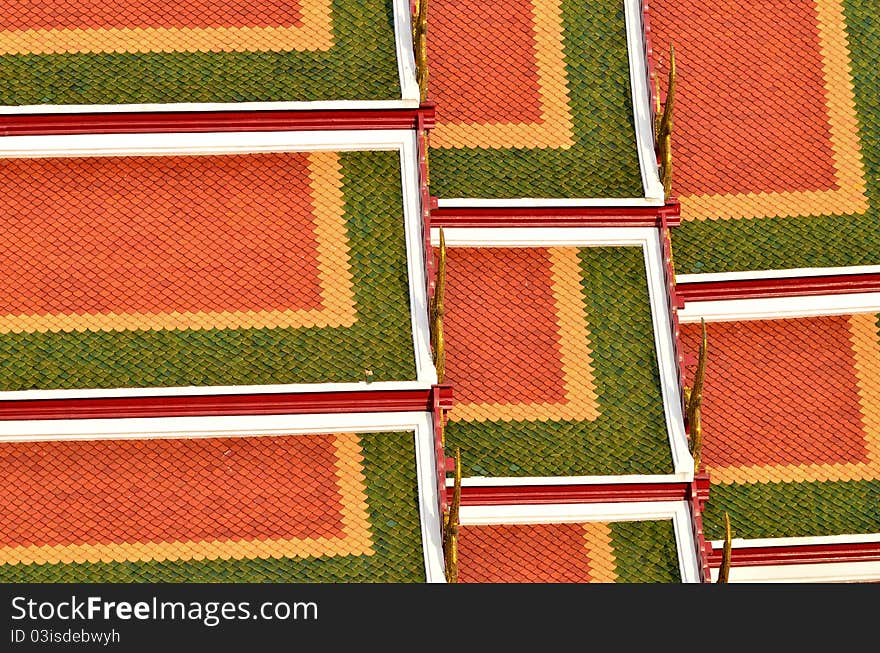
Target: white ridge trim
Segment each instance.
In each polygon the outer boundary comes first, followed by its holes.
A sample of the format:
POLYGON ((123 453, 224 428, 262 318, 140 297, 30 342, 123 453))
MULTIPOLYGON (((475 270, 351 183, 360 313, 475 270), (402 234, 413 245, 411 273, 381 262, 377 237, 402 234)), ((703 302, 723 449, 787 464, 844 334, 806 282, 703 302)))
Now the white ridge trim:
POLYGON ((683 583, 700 583, 700 576, 697 549, 693 540, 689 507, 682 501, 662 501, 654 502, 562 504, 470 506, 461 506, 460 519, 462 525, 579 523, 593 521, 631 521, 672 520, 675 535, 680 574, 683 583))
POLYGON ((861 265, 863 266, 798 268, 779 270, 743 271, 737 272, 713 273, 683 274, 676 275, 676 283, 719 282, 744 280, 761 279, 788 278, 859 274, 880 273, 880 265, 861 265))
POLYGON ((11 136, 0 138, 0 157, 32 158, 46 157, 146 155, 194 155, 326 150, 335 151, 361 151, 374 150, 397 151, 400 157, 401 185, 407 255, 411 329, 416 372, 416 380, 404 381, 336 383, 165 387, 97 389, 0 391, 0 400, 49 398, 125 397, 171 395, 180 396, 232 394, 366 390, 407 390, 428 388, 436 382, 436 372, 430 351, 425 265, 422 238, 423 228, 420 193, 418 187, 418 158, 416 133, 411 130, 342 130, 338 131, 312 131, 129 134, 87 134, 51 136, 11 136))
POLYGON ((412 32, 413 26, 409 0, 394 0, 394 23, 395 39, 399 77, 403 103, 409 106, 418 107, 420 103, 420 90, 418 85, 412 32))
MULTIPOLYGON (((880 543, 880 533, 873 534, 849 534, 829 536, 812 536, 790 537, 745 539, 741 538, 733 538, 731 542, 732 548, 755 548, 792 546, 829 545, 855 543, 880 543)), ((724 540, 712 540, 713 548, 721 548, 724 544, 724 540)))
POLYGON ((502 199, 480 198, 442 198, 438 200, 438 208, 543 208, 566 207, 597 207, 601 208, 618 207, 662 207, 664 203, 663 199, 649 198, 509 198, 502 199))
POLYGON ((708 321, 732 321, 788 318, 855 314, 880 312, 880 292, 824 295, 810 295, 787 297, 700 301, 688 301, 678 313, 681 323, 694 323, 705 317, 708 321))
MULTIPOLYGON (((730 568, 728 579, 732 583, 761 583, 778 582, 801 583, 842 582, 860 582, 880 580, 880 562, 860 562, 772 565, 734 566, 730 568)), ((714 568, 710 570, 713 583, 718 579, 718 569, 714 568)))
POLYGON ((645 59, 644 35, 642 24, 642 6, 640 0, 625 0, 624 4, 627 42, 633 109, 633 114, 636 142, 645 197, 664 204, 665 194, 659 175, 654 146, 654 134, 652 120, 650 93, 647 87, 647 63, 645 59))

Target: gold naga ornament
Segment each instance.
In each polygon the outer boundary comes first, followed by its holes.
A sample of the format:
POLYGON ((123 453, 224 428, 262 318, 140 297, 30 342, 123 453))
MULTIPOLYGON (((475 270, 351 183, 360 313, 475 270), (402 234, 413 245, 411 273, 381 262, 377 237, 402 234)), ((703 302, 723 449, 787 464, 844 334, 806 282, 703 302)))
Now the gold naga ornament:
POLYGON ((669 68, 666 97, 662 112, 660 111, 659 82, 655 89, 656 104, 655 109, 655 121, 656 147, 659 159, 659 167, 660 177, 664 190, 664 196, 667 200, 671 195, 672 173, 673 169, 672 158, 672 144, 673 116, 676 82, 676 66, 674 46, 670 43, 669 68))
POLYGON ((443 515, 443 547, 445 566, 445 574, 448 583, 458 583, 458 538, 460 527, 461 481, 461 461, 460 450, 456 447, 455 454, 455 467, 453 497, 447 512, 443 515))
POLYGON ((414 46, 417 80, 420 92, 420 101, 424 102, 427 98, 428 76, 427 53, 427 43, 426 39, 427 31, 427 0, 415 0, 415 9, 413 17, 413 42, 414 46))

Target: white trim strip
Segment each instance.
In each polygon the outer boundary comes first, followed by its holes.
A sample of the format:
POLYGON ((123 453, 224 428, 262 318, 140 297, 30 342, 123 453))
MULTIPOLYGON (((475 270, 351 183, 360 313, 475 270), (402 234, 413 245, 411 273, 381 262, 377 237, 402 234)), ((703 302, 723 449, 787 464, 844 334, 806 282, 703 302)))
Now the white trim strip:
POLYGON ((416 376, 414 381, 255 385, 49 390, 28 390, 0 392, 0 401, 10 399, 155 396, 160 395, 203 395, 296 392, 327 392, 353 390, 402 390, 427 388, 436 382, 436 373, 430 351, 425 264, 422 239, 423 225, 418 179, 417 137, 412 130, 382 130, 366 131, 343 130, 339 131, 288 131, 282 132, 133 134, 129 135, 97 134, 51 136, 12 136, 0 138, 0 157, 35 157, 206 154, 329 150, 334 151, 355 151, 374 150, 397 151, 400 157, 401 185, 407 253, 411 327, 416 376))
MULTIPOLYGON (((873 534, 851 534, 828 536, 787 537, 771 538, 757 538, 753 539, 733 538, 731 542, 733 548, 756 548, 792 546, 805 546, 866 543, 880 543, 880 533, 873 534)), ((724 544, 724 540, 712 540, 713 548, 721 548, 724 544)))
POLYGON ((691 274, 676 274, 676 283, 720 282, 756 279, 789 278, 859 274, 880 273, 880 265, 862 265, 864 266, 797 268, 778 270, 744 271, 738 272, 691 274))
MULTIPOLYGON (((571 476, 537 477, 467 477, 462 479, 462 487, 510 487, 533 486, 566 486, 571 485, 640 484, 682 483, 691 481, 693 476, 686 471, 673 474, 659 475, 637 475, 571 476)), ((454 483, 453 479, 447 477, 447 487, 452 487, 454 483)))
POLYGON ((425 569, 428 582, 445 582, 434 456, 432 417, 428 413, 394 412, 390 413, 367 413, 249 416, 227 416, 62 420, 17 420, 0 422, 0 441, 13 442, 110 439, 191 438, 312 434, 343 432, 365 433, 387 431, 414 431, 420 518, 425 569))
POLYGON ((39 114, 115 113, 180 112, 209 112, 220 111, 229 112, 282 110, 287 111, 326 110, 386 110, 419 108, 419 100, 403 99, 398 100, 364 101, 311 101, 212 103, 188 103, 93 105, 41 105, 0 106, 0 115, 39 114))
MULTIPOLYGON (((880 562, 856 562, 809 564, 737 566, 731 567, 728 578, 730 583, 758 583, 779 582, 802 583, 839 582, 860 582, 880 580, 880 562)), ((712 582, 717 581, 718 569, 712 568, 711 573, 712 582)))
POLYGON ((678 313, 680 323, 695 323, 704 318, 708 321, 735 321, 839 315, 880 312, 880 293, 855 293, 828 295, 811 295, 788 297, 702 301, 688 301, 678 313))
POLYGON ((461 506, 460 511, 461 525, 568 523, 596 521, 626 521, 673 520, 680 574, 684 583, 700 583, 699 563, 692 534, 689 509, 686 502, 668 502, 598 503, 580 504, 503 505, 499 506, 461 506))
POLYGON ((642 29, 642 8, 640 0, 625 0, 624 4, 631 90, 633 105, 633 114, 636 142, 645 197, 664 204, 665 194, 659 175, 654 148, 654 139, 650 93, 647 87, 647 63, 645 59, 644 35, 642 29))
POLYGON ((534 208, 573 207, 597 207, 601 208, 618 207, 662 207, 664 203, 663 199, 649 198, 509 198, 502 199, 480 198, 440 198, 438 202, 438 208, 534 208))
MULTIPOLYGON (((640 246, 643 251, 661 388, 667 430, 672 456, 674 473, 669 475, 598 477, 570 477, 561 480, 565 483, 673 482, 693 479, 693 459, 690 453, 681 410, 674 344, 667 301, 659 229, 648 227, 616 227, 612 228, 583 227, 575 228, 445 228, 443 233, 448 247, 535 247, 558 246, 640 246)), ((520 485, 547 484, 550 479, 526 478, 468 479, 476 484, 497 485, 520 485)), ((439 228, 433 228, 431 235, 432 244, 439 244, 439 228)))

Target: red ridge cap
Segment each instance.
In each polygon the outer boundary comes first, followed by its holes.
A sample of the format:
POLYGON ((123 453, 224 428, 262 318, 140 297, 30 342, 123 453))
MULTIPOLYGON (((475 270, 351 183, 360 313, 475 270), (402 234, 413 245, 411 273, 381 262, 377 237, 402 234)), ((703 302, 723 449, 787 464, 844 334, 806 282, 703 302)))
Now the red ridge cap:
MULTIPOLYGON (((816 545, 794 545, 732 548, 731 566, 748 566, 833 563, 844 562, 880 561, 880 542, 847 543, 816 545)), ((714 569, 720 566, 722 555, 721 551, 713 549, 709 557, 710 564, 714 569)))
POLYGON ((130 112, 119 112, 10 114, 0 115, 0 136, 121 133, 206 132, 232 132, 364 129, 418 129, 420 114, 424 128, 431 129, 435 123, 435 104, 426 103, 417 108, 404 109, 283 110, 130 112))
POLYGON ((659 207, 442 207, 431 209, 431 222, 434 227, 611 227, 617 226, 642 227, 659 227, 664 223, 669 226, 678 226, 680 219, 677 203, 659 207))
POLYGON ((749 279, 730 281, 698 282, 676 283, 677 296, 685 302, 692 301, 702 301, 767 298, 870 292, 880 292, 880 273, 867 273, 865 274, 848 274, 766 279, 749 279))
MULTIPOLYGON (((638 501, 683 501, 688 494, 689 484, 682 482, 671 482, 667 483, 632 483, 610 484, 498 486, 462 486, 462 505, 524 505, 562 503, 633 502, 638 501)), ((447 487, 448 500, 452 499, 452 488, 447 487)))
POLYGON ((327 392, 275 393, 226 395, 153 396, 100 398, 0 400, 0 420, 39 419, 67 419, 244 415, 369 412, 418 411, 429 412, 433 410, 435 391, 442 403, 451 403, 451 389, 447 386, 436 386, 432 389, 327 392))

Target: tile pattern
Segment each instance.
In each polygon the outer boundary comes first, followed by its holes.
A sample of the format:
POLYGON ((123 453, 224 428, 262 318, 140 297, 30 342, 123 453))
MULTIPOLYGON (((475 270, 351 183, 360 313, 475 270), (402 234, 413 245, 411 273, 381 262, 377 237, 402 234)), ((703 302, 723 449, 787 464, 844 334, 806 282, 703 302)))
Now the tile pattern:
MULTIPOLYGON (((412 433, 365 435, 350 434, 287 435, 192 438, 0 443, 0 456, 7 471, 0 532, 0 578, 7 580, 94 580, 91 571, 108 580, 145 581, 161 577, 164 569, 211 564, 242 569, 266 560, 265 581, 281 574, 317 580, 395 580, 418 580, 423 577, 412 433), (385 573, 373 577, 377 564, 389 567, 385 573)), ((204 579, 196 568, 190 580, 204 579)))
POLYGON ((461 446, 465 476, 548 476, 594 474, 660 473, 670 471, 671 462, 662 404, 643 256, 640 248, 449 248, 447 252, 447 293, 445 325, 447 348, 447 380, 456 386, 456 402, 446 429, 450 446, 461 446))
POLYGON ((670 522, 604 522, 525 524, 467 525, 462 526, 459 547, 459 581, 469 583, 565 583, 678 582, 680 578, 675 541, 670 522), (633 549, 642 559, 635 565, 629 554, 619 555, 625 549, 633 549))
POLYGON ((0 257, 7 274, 7 291, 0 303, 0 351, 4 352, 0 381, 2 389, 121 387, 161 385, 226 385, 242 383, 347 381, 374 380, 407 380, 414 374, 398 156, 390 152, 316 152, 227 155, 12 159, 0 161, 0 208, 5 216, 0 257))
POLYGON ((166 0, 117 0, 105 3, 52 0, 40 3, 0 2, 0 66, 5 78, 16 80, 0 94, 0 103, 7 105, 168 103, 187 102, 223 102, 311 100, 390 100, 400 98, 391 1, 371 0, 356 3, 327 0, 300 0, 291 3, 278 0, 187 0, 179 3, 166 0))
POLYGON ((880 80, 876 69, 880 51, 870 29, 880 17, 876 4, 855 0, 799 0, 783 3, 725 1, 699 6, 674 0, 659 0, 651 4, 654 51, 665 51, 667 42, 675 42, 679 73, 674 144, 675 168, 674 191, 681 198, 683 223, 673 236, 679 273, 721 272, 880 263, 880 238, 873 226, 876 222, 880 152, 875 146, 879 125, 874 101, 880 80), (704 38, 708 28, 714 38, 704 38))
MULTIPOLYGON (((859 314, 846 316, 712 323, 707 329, 710 344, 703 412, 705 442, 702 457, 714 483, 710 503, 710 530, 720 533, 720 514, 724 509, 746 521, 736 521, 740 537, 820 535, 877 531, 880 526, 879 504, 866 508, 860 499, 880 492, 880 391, 877 380, 880 363, 880 336, 876 314, 859 314), (802 520, 801 511, 812 510, 822 517, 802 520)), ((684 351, 696 351, 699 339, 699 325, 684 325, 682 332, 684 351)))
POLYGON ((432 192, 443 198, 590 197, 639 197, 643 194, 635 144, 622 4, 608 0, 584 4, 565 0, 510 0, 494 3, 489 11, 482 2, 438 0, 431 5, 428 52, 431 74, 430 95, 437 103, 437 126, 431 134, 432 192), (558 175, 559 169, 569 170, 569 174, 558 175))

